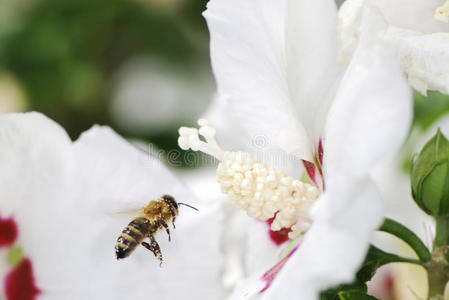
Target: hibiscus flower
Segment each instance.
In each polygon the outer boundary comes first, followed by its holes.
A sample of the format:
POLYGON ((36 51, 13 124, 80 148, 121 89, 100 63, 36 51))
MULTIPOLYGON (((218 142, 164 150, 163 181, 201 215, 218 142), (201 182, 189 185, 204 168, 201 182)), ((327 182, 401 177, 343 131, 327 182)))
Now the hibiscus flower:
POLYGON ((221 214, 216 203, 201 202, 158 160, 128 143, 109 128, 97 126, 82 134, 80 138, 73 143, 59 125, 39 113, 7 114, 0 116, 0 228, 2 235, 0 242, 0 290, 2 299, 108 299, 179 299, 188 296, 197 299, 216 299, 221 291, 218 280, 220 267, 219 244, 221 214), (151 251, 139 246, 130 257, 120 261, 116 260, 114 249, 117 238, 123 229, 136 215, 128 212, 142 207, 164 194, 170 194, 180 201, 196 206, 201 212, 180 205, 175 229, 171 229, 171 243, 164 232, 156 235, 164 260, 162 269, 151 251))
POLYGON ((246 211, 249 216, 270 222, 272 231, 287 230, 293 242, 275 266, 263 274, 256 274, 260 279, 242 286, 234 296, 246 298, 261 296, 265 299, 316 299, 322 289, 351 280, 365 255, 372 232, 379 226, 383 218, 383 204, 371 175, 378 165, 394 154, 406 135, 411 119, 411 92, 389 48, 380 38, 384 32, 370 23, 382 24, 382 18, 375 12, 367 10, 363 33, 349 63, 341 66, 337 61, 337 11, 333 1, 211 0, 205 13, 211 36, 211 60, 217 83, 218 111, 212 112, 210 122, 203 120, 198 121, 200 129, 181 127, 179 142, 181 148, 204 152, 218 159, 217 179, 222 190, 237 207, 246 211), (237 145, 255 143, 262 135, 268 147, 235 150, 237 145), (273 153, 283 153, 287 157, 297 159, 280 159, 286 174, 273 161, 273 153), (292 174, 305 169, 311 181, 310 185, 292 174), (216 139, 226 135, 227 148, 222 149, 216 139))

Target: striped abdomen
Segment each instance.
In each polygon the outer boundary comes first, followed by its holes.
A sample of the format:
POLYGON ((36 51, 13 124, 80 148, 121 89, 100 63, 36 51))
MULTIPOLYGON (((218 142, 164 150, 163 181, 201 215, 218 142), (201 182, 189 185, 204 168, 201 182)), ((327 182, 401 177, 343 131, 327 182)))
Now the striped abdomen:
POLYGON ((122 232, 117 240, 115 248, 116 255, 117 259, 121 259, 126 257, 130 255, 138 245, 140 245, 145 237, 147 237, 150 233, 150 229, 151 225, 149 220, 143 217, 139 217, 130 222, 127 226, 122 232))

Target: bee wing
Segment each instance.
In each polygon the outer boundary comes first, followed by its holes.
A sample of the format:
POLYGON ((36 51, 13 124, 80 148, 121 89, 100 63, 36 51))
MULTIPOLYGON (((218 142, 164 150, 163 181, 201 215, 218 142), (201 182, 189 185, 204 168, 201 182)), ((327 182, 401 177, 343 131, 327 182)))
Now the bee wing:
POLYGON ((134 215, 138 215, 142 213, 142 209, 129 209, 131 210, 126 210, 122 211, 114 212, 111 214, 118 215, 127 215, 131 214, 134 215))
POLYGON ((116 217, 131 218, 131 219, 137 217, 141 215, 143 215, 143 208, 139 208, 135 209, 132 208, 128 209, 117 211, 112 211, 108 213, 116 217))

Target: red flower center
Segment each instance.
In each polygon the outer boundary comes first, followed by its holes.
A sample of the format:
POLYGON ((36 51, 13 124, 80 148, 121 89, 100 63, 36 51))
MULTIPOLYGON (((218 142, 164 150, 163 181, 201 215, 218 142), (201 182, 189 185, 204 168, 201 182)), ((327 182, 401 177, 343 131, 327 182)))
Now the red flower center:
POLYGON ((15 222, 12 218, 4 219, 0 218, 0 247, 8 247, 12 245, 16 240, 18 235, 18 231, 17 226, 15 222))
POLYGON ((31 261, 27 258, 25 258, 16 266, 9 272, 5 279, 5 288, 6 296, 8 300, 34 300, 41 291, 36 287, 34 278, 33 273, 31 261))
POLYGON ((291 228, 282 228, 281 230, 277 231, 275 231, 271 230, 271 225, 276 216, 277 212, 274 217, 266 221, 270 227, 269 230, 269 235, 271 240, 278 246, 288 241, 289 240, 288 233, 292 231, 291 228))

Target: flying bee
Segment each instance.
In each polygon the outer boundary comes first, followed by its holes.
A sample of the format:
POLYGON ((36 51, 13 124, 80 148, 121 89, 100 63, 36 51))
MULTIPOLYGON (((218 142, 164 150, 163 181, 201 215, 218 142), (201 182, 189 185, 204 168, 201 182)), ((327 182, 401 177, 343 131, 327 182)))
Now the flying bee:
POLYGON ((184 205, 197 210, 197 209, 184 203, 178 203, 172 196, 164 195, 156 200, 150 201, 148 205, 141 210, 141 216, 134 219, 125 227, 116 242, 115 251, 117 259, 122 259, 128 257, 134 250, 140 244, 152 252, 160 262, 160 267, 162 264, 162 254, 159 245, 155 239, 154 235, 161 229, 164 228, 168 235, 169 242, 171 240, 169 227, 167 223, 172 223, 174 229, 175 227, 174 222, 178 212, 178 205, 184 205), (149 243, 144 241, 145 238, 149 238, 149 243))

